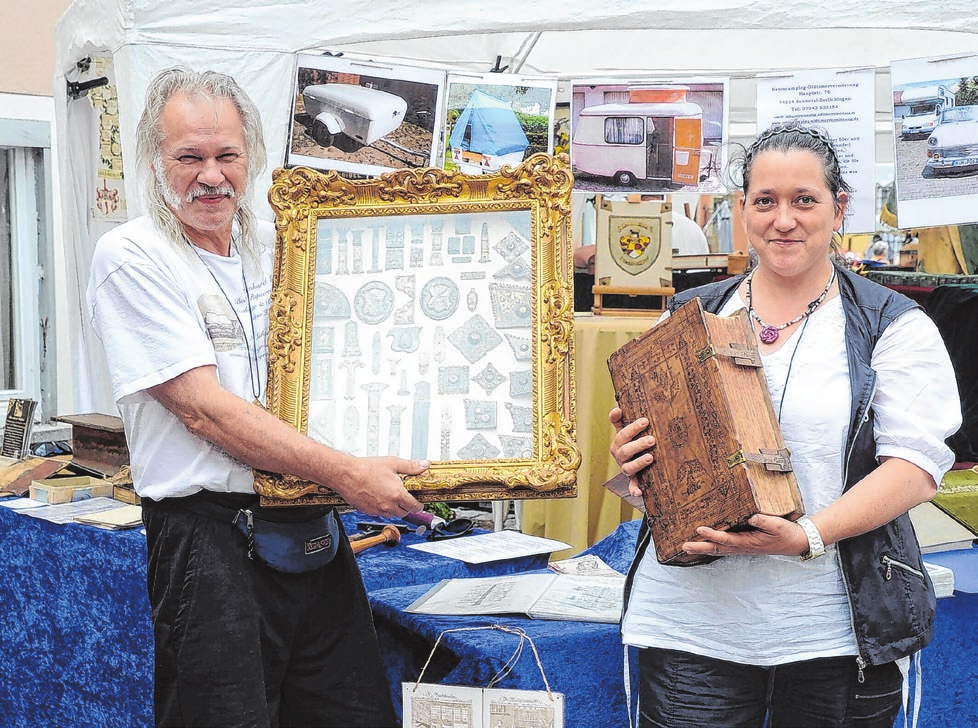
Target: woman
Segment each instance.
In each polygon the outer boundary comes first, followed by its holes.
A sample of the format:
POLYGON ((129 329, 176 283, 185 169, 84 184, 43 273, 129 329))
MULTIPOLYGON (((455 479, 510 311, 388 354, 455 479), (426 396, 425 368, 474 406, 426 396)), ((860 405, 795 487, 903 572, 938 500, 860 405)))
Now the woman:
MULTIPOLYGON (((792 123, 764 131, 733 164, 741 176, 743 222, 758 263, 749 274, 677 294, 669 302, 670 311, 697 295, 707 310, 726 316, 746 306, 756 335, 771 395, 807 511, 798 522, 758 514, 751 519, 752 530, 736 533, 697 528, 701 540, 683 545, 688 553, 726 556, 703 565, 685 568, 659 565, 644 523, 629 578, 622 628, 623 642, 640 648, 639 726, 766 726, 777 728, 812 726, 892 726, 901 704, 901 668, 931 637, 936 603, 906 511, 931 498, 954 457, 943 441, 960 426, 960 409, 952 366, 937 329, 913 301, 833 264, 833 237, 840 232, 850 191, 829 138, 820 131, 792 123)), ((638 496, 636 473, 653 461, 656 449, 647 418, 624 424, 616 407, 609 416, 618 431, 610 450, 638 496)))

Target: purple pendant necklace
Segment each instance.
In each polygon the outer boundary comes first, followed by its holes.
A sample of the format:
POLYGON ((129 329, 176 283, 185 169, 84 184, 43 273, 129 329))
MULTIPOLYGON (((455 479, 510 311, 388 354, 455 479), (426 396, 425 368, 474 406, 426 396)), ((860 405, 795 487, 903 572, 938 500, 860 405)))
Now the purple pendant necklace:
POLYGON ((757 268, 753 269, 746 279, 746 295, 748 310, 751 317, 762 327, 759 333, 759 337, 762 343, 771 344, 778 339, 780 331, 807 318, 820 306, 829 292, 836 278, 836 270, 833 263, 829 279, 825 287, 819 296, 810 302, 803 313, 787 322, 776 326, 765 323, 755 311, 752 306, 751 280, 757 268))

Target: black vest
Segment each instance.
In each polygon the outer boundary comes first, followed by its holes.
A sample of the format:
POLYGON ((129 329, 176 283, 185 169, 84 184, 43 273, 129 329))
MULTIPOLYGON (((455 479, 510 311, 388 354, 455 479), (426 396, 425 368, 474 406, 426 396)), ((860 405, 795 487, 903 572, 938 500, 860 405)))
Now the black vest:
MULTIPOLYGON (((864 534, 837 543, 859 654, 858 665, 885 663, 912 654, 926 646, 932 636, 936 607, 934 591, 921 558, 919 546, 908 514, 903 514, 890 522, 864 534)), ((875 345, 889 324, 906 311, 920 307, 910 299, 843 268, 838 268, 838 281, 845 317, 845 338, 852 398, 846 450, 843 462, 844 491, 849 489, 877 467, 872 403, 877 377, 870 365, 875 345)), ((666 305, 671 312, 697 295, 706 311, 717 314, 746 277, 742 275, 678 293, 666 305)), ((649 529, 644 521, 639 532, 637 552, 628 576, 626 588, 626 605, 634 573, 649 544, 649 529)))

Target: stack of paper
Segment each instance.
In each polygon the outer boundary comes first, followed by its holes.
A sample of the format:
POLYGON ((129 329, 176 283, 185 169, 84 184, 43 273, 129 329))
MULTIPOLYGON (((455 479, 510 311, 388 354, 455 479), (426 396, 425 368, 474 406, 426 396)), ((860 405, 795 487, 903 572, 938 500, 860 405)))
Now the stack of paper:
POLYGON ((940 598, 952 596, 954 591, 954 572, 949 568, 941 565, 925 562, 926 569, 932 580, 937 598, 940 598))
POLYGON ((41 507, 23 509, 18 511, 27 515, 59 524, 64 524, 72 522, 78 517, 93 514, 118 507, 118 502, 108 497, 97 497, 90 499, 53 505, 45 505, 41 507))
POLYGON ((142 526, 141 506, 137 505, 125 505, 120 507, 91 514, 75 516, 74 521, 111 530, 119 530, 140 527, 142 526))
POLYGON ((922 553, 928 553, 960 549, 970 549, 976 535, 971 531, 932 503, 926 502, 911 509, 909 514, 915 530, 922 553))
POLYGON ((410 544, 409 548, 460 560, 469 563, 475 564, 549 553, 569 548, 570 545, 560 541, 534 536, 511 530, 505 530, 488 533, 469 535, 453 539, 410 544))
POLYGON ((532 618, 560 620, 617 623, 621 618, 625 577, 530 573, 495 577, 452 579, 443 580, 404 610, 409 613, 441 615, 461 615, 524 614, 532 618))

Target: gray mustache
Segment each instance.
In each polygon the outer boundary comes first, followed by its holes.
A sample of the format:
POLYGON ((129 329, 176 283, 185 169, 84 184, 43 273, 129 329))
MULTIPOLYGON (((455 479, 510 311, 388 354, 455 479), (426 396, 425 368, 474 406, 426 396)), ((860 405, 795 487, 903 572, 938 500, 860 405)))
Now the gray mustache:
POLYGON ((217 187, 213 187, 202 185, 189 190, 186 196, 186 202, 191 202, 198 197, 203 196, 208 196, 221 195, 233 199, 235 196, 235 190, 229 185, 224 185, 217 187))

